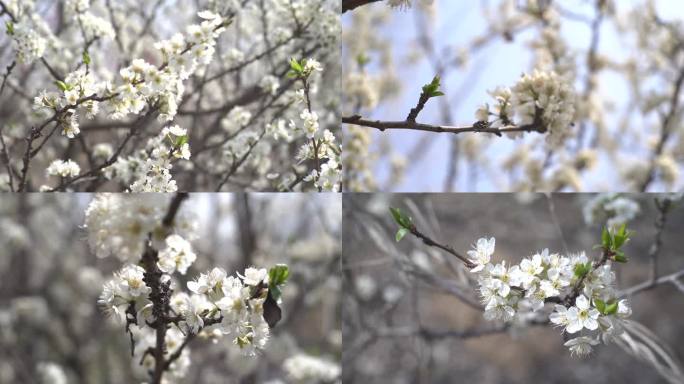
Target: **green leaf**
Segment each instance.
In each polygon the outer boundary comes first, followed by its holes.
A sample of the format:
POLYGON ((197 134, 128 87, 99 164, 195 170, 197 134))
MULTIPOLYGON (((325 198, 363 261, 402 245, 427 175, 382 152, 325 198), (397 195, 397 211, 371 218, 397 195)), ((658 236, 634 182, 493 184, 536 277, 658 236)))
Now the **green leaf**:
POLYGON ((625 263, 628 262, 628 259, 622 251, 617 251, 613 258, 615 262, 625 263))
POLYGON ((588 262, 583 264, 581 263, 576 264, 574 268, 574 274, 579 278, 580 278, 588 273, 591 269, 591 262, 588 262))
POLYGON ((64 81, 57 80, 55 83, 62 91, 66 91, 70 89, 69 85, 63 82, 64 81))
POLYGON ((290 62, 290 66, 292 70, 298 74, 301 74, 303 71, 303 67, 296 59, 292 58, 291 58, 290 62))
POLYGON ((12 22, 11 21, 7 21, 6 24, 6 31, 8 35, 14 35, 14 26, 12 22))
POLYGON ((391 213, 395 221, 399 226, 403 228, 410 229, 412 225, 412 219, 402 211, 400 209, 396 208, 390 208, 391 213))
POLYGON ((91 58, 88 52, 83 52, 82 56, 83 62, 86 65, 90 65, 91 63, 91 58))
POLYGON ((617 313, 618 307, 618 302, 616 301, 612 301, 614 302, 609 303, 606 305, 604 314, 609 315, 611 315, 617 313))
POLYGON ((607 227, 604 227, 602 231, 601 238, 603 247, 607 249, 611 249, 612 241, 612 237, 607 227))
POLYGON ((409 231, 407 228, 400 228, 397 232, 395 238, 396 242, 398 242, 402 240, 409 231))
POLYGON ((626 225, 624 224, 623 224, 615 235, 614 244, 615 249, 619 248, 627 242, 628 242, 630 238, 633 234, 634 233, 626 229, 626 225))
POLYGON ((606 303, 603 301, 599 299, 594 299, 594 302, 595 306, 597 309, 601 314, 605 314, 606 307, 606 303))
POLYGON ((435 97, 444 95, 443 93, 439 91, 440 84, 440 80, 441 81, 439 76, 435 76, 431 82, 431 83, 427 84, 422 87, 423 92, 429 97, 435 97))
POLYGON ((285 284, 290 274, 288 265, 283 264, 278 264, 271 268, 268 273, 269 275, 269 285, 270 289, 285 284))
POLYGON ((276 286, 274 286, 269 288, 269 295, 271 295, 276 301, 282 296, 282 292, 280 288, 276 286))
POLYGON ((364 53, 359 53, 356 58, 357 63, 360 67, 364 67, 370 62, 370 58, 364 53))
POLYGON ((390 207, 390 211, 394 219, 397 224, 401 225, 401 216, 402 214, 400 209, 396 208, 390 207))
POLYGON ((176 138, 175 147, 179 148, 188 142, 188 140, 189 140, 187 135, 186 135, 176 138))

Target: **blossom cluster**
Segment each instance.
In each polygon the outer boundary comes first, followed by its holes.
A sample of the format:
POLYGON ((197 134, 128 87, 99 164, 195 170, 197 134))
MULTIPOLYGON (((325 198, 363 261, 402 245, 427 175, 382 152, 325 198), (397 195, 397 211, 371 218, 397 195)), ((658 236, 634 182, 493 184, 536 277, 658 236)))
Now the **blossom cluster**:
MULTIPOLYGON (((202 330, 207 336, 218 339, 228 335, 234 344, 247 356, 253 356, 266 345, 269 335, 269 326, 264 318, 263 311, 266 293, 262 288, 268 286, 268 270, 249 267, 244 271, 244 275, 228 276, 226 271, 220 268, 216 268, 201 274, 196 280, 186 283, 190 293, 183 292, 177 285, 173 288, 179 291, 170 297, 170 306, 174 314, 181 317, 175 323, 176 336, 172 333, 166 338, 182 337, 186 333, 197 334, 202 330)), ((113 318, 124 325, 129 319, 131 305, 136 309, 136 324, 152 323, 155 319, 152 313, 152 303, 149 297, 152 289, 145 282, 146 270, 136 264, 125 264, 104 286, 98 302, 113 318)), ((183 274, 196 258, 189 244, 179 237, 174 242, 185 242, 181 251, 173 248, 171 244, 162 251, 166 256, 160 256, 158 266, 163 270, 171 270, 165 276, 171 276, 175 270, 183 274), (177 266, 185 269, 176 269, 177 266)), ((144 341, 150 334, 154 336, 153 330, 141 326, 133 331, 136 346, 141 352, 145 352, 144 341)), ((180 343, 172 343, 177 347, 180 343)))
POLYGON ((12 36, 13 46, 16 52, 16 57, 19 62, 25 64, 30 64, 44 55, 47 47, 47 42, 28 22, 21 22, 9 27, 12 36))
POLYGON ((300 161, 313 161, 319 164, 304 177, 304 181, 312 182, 315 187, 323 191, 339 191, 341 178, 340 153, 340 148, 333 133, 328 128, 321 131, 318 114, 312 110, 310 98, 310 77, 315 73, 323 71, 323 67, 317 60, 310 58, 298 62, 293 58, 291 62, 291 76, 302 80, 304 87, 296 91, 296 101, 305 105, 299 115, 301 125, 290 119, 289 127, 292 132, 301 132, 309 139, 300 147, 296 157, 300 161))
POLYGON ((3 14, 7 14, 11 19, 5 23, 6 32, 12 41, 12 47, 15 53, 17 62, 21 64, 28 65, 43 57, 48 49, 54 44, 54 37, 49 28, 46 22, 35 9, 35 4, 34 0, 11 0, 3 2, 3 14))
POLYGON ((570 134, 569 130, 575 115, 575 107, 576 99, 573 87, 567 80, 554 72, 548 72, 535 70, 532 74, 524 74, 512 88, 500 87, 489 93, 496 99, 496 104, 490 109, 489 105, 485 104, 476 110, 476 119, 480 122, 484 122, 493 127, 509 126, 513 124, 520 126, 533 126, 537 129, 548 133, 548 142, 553 145, 558 145, 570 134))
POLYGON ((68 383, 68 379, 65 373, 63 368, 59 365, 55 363, 51 362, 40 362, 37 367, 37 372, 39 375, 41 383, 66 384, 68 383))
POLYGON ((550 322, 563 328, 566 333, 574 335, 584 330, 583 334, 569 340, 565 344, 573 354, 586 355, 602 340, 605 344, 623 332, 623 321, 632 314, 628 301, 619 298, 614 287, 615 276, 609 261, 601 265, 593 264, 584 252, 565 256, 555 253, 551 253, 546 249, 522 260, 518 265, 506 266, 506 261, 496 264, 491 263, 495 248, 495 238, 480 238, 468 253, 469 260, 474 266, 470 271, 476 274, 481 298, 485 308, 484 317, 488 320, 501 320, 505 322, 525 322, 534 318, 536 313, 542 311, 548 301, 557 303, 549 317, 550 322), (560 298, 571 298, 566 300, 560 298))
POLYGON ((158 67, 141 59, 134 59, 129 67, 121 69, 119 73, 123 81, 121 85, 109 92, 110 99, 109 104, 110 112, 113 118, 121 118, 130 113, 139 114, 146 105, 158 105, 160 114, 158 118, 160 122, 171 121, 175 117, 184 89, 183 81, 188 79, 199 67, 208 65, 211 61, 215 51, 216 39, 225 29, 223 17, 210 11, 202 11, 197 14, 205 21, 198 25, 194 24, 187 27, 186 34, 177 33, 168 40, 159 41, 153 45, 160 53, 163 59, 163 64, 158 67))
POLYGON ((598 224, 603 225, 604 223, 609 227, 616 227, 620 225, 625 224, 633 219, 639 214, 640 210, 639 204, 635 201, 623 195, 615 193, 607 193, 597 195, 586 203, 583 208, 583 213, 584 219, 587 224, 598 224))
POLYGON ((124 326, 130 334, 134 356, 134 366, 142 369, 141 374, 154 371, 155 364, 165 363, 165 380, 175 381, 184 378, 190 364, 190 351, 184 348, 189 338, 197 335, 217 341, 227 336, 245 356, 254 356, 266 346, 272 326, 280 319, 280 289, 290 275, 285 265, 278 265, 269 270, 250 267, 232 277, 223 268, 213 268, 187 283, 187 292, 174 277, 175 273, 185 275, 198 257, 189 239, 194 238, 194 221, 183 215, 183 211, 178 212, 171 223, 163 223, 170 202, 156 195, 127 196, 103 194, 96 196, 86 211, 86 223, 91 249, 99 256, 117 255, 125 264, 104 285, 98 303, 114 319, 124 326), (163 362, 148 351, 157 348, 158 329, 153 325, 161 321, 170 326, 164 335, 163 362))
POLYGON ((66 0, 66 9, 71 13, 76 15, 76 19, 83 36, 88 41, 92 41, 99 38, 112 40, 115 36, 115 32, 113 27, 108 21, 101 17, 95 15, 89 11, 90 7, 90 0, 66 0))
POLYGON ((69 159, 65 161, 59 159, 54 161, 50 164, 46 170, 47 176, 58 176, 64 178, 69 177, 73 177, 78 176, 80 172, 80 168, 78 164, 73 161, 69 159))
POLYGON ((407 8, 411 6, 411 0, 388 0, 388 5, 391 7, 407 8))
MULTIPOLYGON (((185 34, 177 33, 168 40, 158 42, 153 46, 160 52, 164 63, 157 67, 141 59, 132 60, 131 65, 120 70, 122 84, 115 85, 108 81, 100 81, 87 68, 80 68, 68 74, 63 81, 55 82, 61 91, 42 91, 34 100, 34 109, 40 113, 54 113, 62 129, 62 134, 71 140, 80 133, 78 115, 82 114, 92 120, 101 109, 100 104, 104 104, 104 109, 113 119, 120 119, 130 113, 139 114, 146 106, 159 109, 158 120, 164 122, 173 120, 177 113, 178 106, 184 91, 183 82, 199 68, 210 64, 215 50, 216 40, 225 27, 224 20, 220 15, 204 10, 197 15, 205 21, 198 25, 190 25, 185 34)), ((172 159, 177 158, 188 160, 190 156, 188 140, 184 129, 174 126, 165 128, 159 135, 149 140, 147 147, 137 155, 127 159, 118 159, 117 163, 107 169, 104 175, 111 178, 114 173, 130 186, 130 191, 171 192, 178 188, 170 173, 172 159)), ((79 22, 88 38, 111 37, 110 29, 87 12, 89 1, 71 2, 70 8, 79 15, 79 22)), ((84 62, 87 57, 84 53, 84 62)))
MULTIPOLYGON (((161 196, 153 194, 140 194, 133 196, 106 194, 97 194, 88 207, 85 214, 85 226, 88 231, 88 240, 90 247, 98 257, 117 256, 122 262, 131 262, 137 260, 144 251, 146 239, 151 233, 152 247, 161 250, 166 248, 167 231, 161 223, 169 203, 169 198, 165 195, 161 196)), ((190 241, 196 237, 196 222, 191 214, 181 209, 172 224, 171 229, 174 233, 190 241)))
POLYGON ((106 83, 96 81, 95 77, 84 69, 79 69, 67 75, 63 82, 57 82, 62 92, 49 92, 44 90, 34 99, 33 108, 40 114, 44 114, 50 112, 56 112, 67 107, 74 109, 68 109, 64 115, 60 117, 60 122, 62 129, 62 134, 68 138, 72 139, 80 133, 78 117, 79 110, 83 112, 88 119, 93 119, 99 111, 99 102, 92 98, 107 87, 106 83))
POLYGON ((286 372, 289 379, 296 383, 305 383, 332 382, 338 378, 341 373, 341 369, 340 365, 331 361, 326 359, 305 354, 298 354, 287 358, 284 362, 283 367, 286 372))
POLYGON ((149 139, 144 148, 127 157, 118 157, 116 162, 105 169, 105 176, 110 179, 116 179, 129 186, 128 190, 132 192, 175 192, 178 188, 175 180, 173 180, 171 172, 174 160, 189 160, 191 155, 188 139, 187 130, 177 125, 168 127, 164 127, 158 135, 149 139))

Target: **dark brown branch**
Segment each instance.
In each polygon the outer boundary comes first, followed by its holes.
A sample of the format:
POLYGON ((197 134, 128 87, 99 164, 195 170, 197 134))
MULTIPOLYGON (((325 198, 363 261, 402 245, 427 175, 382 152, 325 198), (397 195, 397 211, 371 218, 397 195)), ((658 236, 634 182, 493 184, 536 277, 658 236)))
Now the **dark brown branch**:
POLYGON ((430 98, 427 92, 423 90, 420 95, 417 103, 415 107, 411 109, 405 121, 411 122, 415 122, 419 114, 424 108, 430 98))
POLYGON ((172 200, 166 215, 163 220, 162 223, 164 227, 170 227, 173 223, 179 209, 183 201, 189 197, 188 193, 182 192, 176 194, 172 200))
POLYGON ((654 224, 656 231, 653 242, 649 250, 649 257, 651 265, 651 271, 650 280, 653 285, 656 282, 658 277, 658 258, 662 244, 662 235, 667 219, 667 215, 672 203, 672 201, 668 199, 661 200, 656 197, 655 202, 659 214, 654 224))
MULTIPOLYGON (((164 356, 166 351, 165 348, 165 339, 167 330, 173 319, 168 315, 171 313, 170 300, 172 291, 170 287, 170 281, 162 282, 162 273, 157 264, 158 260, 158 251, 151 247, 148 240, 141 262, 145 271, 143 280, 150 289, 149 299, 152 303, 152 313, 155 319, 153 323, 148 324, 156 330, 156 338, 155 347, 149 352, 153 357, 155 361, 155 368, 150 374, 153 384, 160 384, 164 372, 167 367, 164 356)), ((178 193, 174 197, 170 204, 162 223, 165 227, 169 227, 172 223, 179 210, 181 203, 187 198, 187 194, 183 193, 178 193)))
POLYGON ((383 0, 342 0, 342 11, 343 13, 368 4, 378 2, 383 0))
POLYGON ((194 340, 201 330, 210 326, 221 323, 224 320, 222 315, 217 318, 204 319, 204 326, 199 329, 197 333, 192 333, 187 336, 183 342, 175 352, 169 356, 166 360, 164 364, 164 370, 169 369, 170 365, 181 356, 182 352, 189 343, 194 340))
POLYGON ((470 126, 447 126, 418 123, 414 121, 386 121, 365 119, 360 116, 356 115, 355 116, 345 117, 341 118, 343 123, 374 128, 383 131, 390 129, 397 129, 423 131, 441 133, 450 133, 457 134, 470 132, 491 133, 500 136, 505 133, 524 132, 534 132, 545 133, 545 128, 538 124, 532 124, 521 126, 510 125, 498 128, 489 127, 485 124, 476 123, 470 126))
POLYGON ((6 71, 3 77, 2 85, 0 87, 0 94, 1 96, 5 88, 7 80, 10 75, 16 64, 16 61, 12 61, 6 68, 6 71))
POLYGON ((654 181, 656 173, 656 163, 658 158, 663 152, 673 130, 672 126, 677 118, 680 110, 680 99, 682 88, 684 84, 684 68, 681 68, 677 77, 670 100, 667 114, 663 119, 661 125, 661 134, 651 157, 648 173, 639 190, 644 193, 648 188, 650 184, 654 181))

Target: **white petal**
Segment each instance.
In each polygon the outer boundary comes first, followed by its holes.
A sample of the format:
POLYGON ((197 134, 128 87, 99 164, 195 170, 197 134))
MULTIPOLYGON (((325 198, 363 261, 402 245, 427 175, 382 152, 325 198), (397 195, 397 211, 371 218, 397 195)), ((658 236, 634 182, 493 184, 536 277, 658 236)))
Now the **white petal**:
POLYGON ((588 309, 589 307, 589 302, 587 298, 583 295, 581 295, 576 299, 576 303, 575 303, 578 309, 583 310, 588 309))
POLYGON ((583 327, 582 323, 578 320, 577 319, 573 320, 567 325, 566 330, 569 333, 575 333, 581 330, 583 327))
POLYGON ((598 322, 594 319, 592 318, 588 318, 584 320, 584 325, 587 329, 592 330, 594 330, 598 328, 598 322))
POLYGON ((589 317, 593 319, 597 319, 600 314, 600 313, 597 309, 593 308, 591 309, 590 309, 588 313, 589 317))

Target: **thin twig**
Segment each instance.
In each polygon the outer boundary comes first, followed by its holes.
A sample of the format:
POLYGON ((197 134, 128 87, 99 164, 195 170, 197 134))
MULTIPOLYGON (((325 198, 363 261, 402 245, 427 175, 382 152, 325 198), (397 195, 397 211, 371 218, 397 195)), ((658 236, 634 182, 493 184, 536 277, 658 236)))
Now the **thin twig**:
POLYGON ((656 198, 655 203, 659 213, 654 225, 656 231, 653 242, 649 250, 649 258, 651 266, 651 270, 650 279, 651 283, 656 283, 658 276, 658 258, 662 244, 662 235, 667 219, 667 215, 672 203, 670 199, 660 199, 656 198))
POLYGON ((569 253, 568 249, 569 249, 566 241, 558 218, 555 209, 555 205, 553 201, 553 197, 550 193, 546 195, 547 201, 550 214, 562 243, 563 248, 565 253, 567 254, 569 253))
POLYGON ((651 281, 646 281, 631 287, 620 292, 618 296, 620 297, 631 296, 641 292, 649 290, 663 284, 669 283, 673 284, 678 287, 678 284, 682 284, 679 281, 680 278, 684 277, 684 268, 674 273, 657 278, 655 282, 651 281))
POLYGON ((434 247, 438 248, 456 257, 464 263, 466 267, 471 268, 475 266, 471 261, 458 252, 452 247, 448 245, 441 244, 433 240, 426 235, 422 233, 414 226, 409 229, 412 234, 422 240, 425 245, 434 247))

